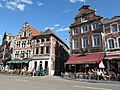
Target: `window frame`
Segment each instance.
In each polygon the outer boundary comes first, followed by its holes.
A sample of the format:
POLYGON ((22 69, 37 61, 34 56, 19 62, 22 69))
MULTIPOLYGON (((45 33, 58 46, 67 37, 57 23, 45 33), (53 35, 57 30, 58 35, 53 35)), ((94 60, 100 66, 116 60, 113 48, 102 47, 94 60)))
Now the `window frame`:
MULTIPOLYGON (((82 37, 82 48, 87 48, 89 46, 89 37, 88 36, 84 36, 82 37), (87 40, 88 40, 88 46, 87 46, 87 44, 85 43, 85 45, 84 45, 84 38, 87 37, 87 40)), ((86 41, 85 42, 86 42, 86 41)))
POLYGON ((93 34, 92 37, 93 47, 97 47, 101 46, 101 35, 100 33, 95 33, 97 34, 93 34), (100 44, 98 45, 97 46, 98 42, 98 39, 97 39, 96 44, 95 46, 95 41, 94 37, 96 37, 98 38, 98 34, 99 35, 99 39, 100 43, 99 41, 100 44), (95 35, 96 35, 97 36, 95 36, 95 35))
POLYGON ((84 25, 82 26, 81 27, 81 33, 85 33, 88 32, 88 27, 88 25, 84 25), (87 28, 87 31, 84 31, 84 27, 87 27, 86 30, 87 28))
POLYGON ((114 38, 111 38, 107 39, 107 41, 108 49, 112 49, 116 48, 115 41, 115 39, 114 38), (110 48, 109 40, 113 40, 114 46, 113 48, 110 48))
POLYGON ((115 33, 119 32, 118 22, 113 22, 115 23, 110 24, 111 33, 115 33), (113 25, 116 24, 117 26, 117 31, 113 32, 113 25))

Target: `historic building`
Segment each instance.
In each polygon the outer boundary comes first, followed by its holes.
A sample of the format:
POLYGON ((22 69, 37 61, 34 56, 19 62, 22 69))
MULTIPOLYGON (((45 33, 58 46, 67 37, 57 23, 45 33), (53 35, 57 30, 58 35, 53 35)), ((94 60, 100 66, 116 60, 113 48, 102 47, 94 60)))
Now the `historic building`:
POLYGON ((17 36, 15 36, 13 48, 13 52, 12 55, 13 53, 12 61, 9 61, 8 63, 10 67, 10 69, 21 69, 25 68, 23 69, 28 70, 29 64, 28 64, 32 57, 33 56, 32 51, 32 46, 31 48, 32 44, 32 40, 33 36, 39 35, 41 33, 35 29, 31 26, 30 26, 28 22, 25 22, 23 26, 22 27, 22 28, 17 36))
POLYGON ((96 15, 96 13, 95 9, 93 9, 89 8, 89 5, 83 5, 79 10, 78 14, 76 15, 74 19, 74 23, 71 24, 70 29, 70 42, 71 54, 72 54, 68 61, 67 61, 66 65, 67 65, 71 66, 69 65, 75 66, 74 70, 77 69, 76 71, 79 71, 80 69, 82 70, 86 70, 81 68, 83 67, 87 67, 85 66, 93 68, 95 64, 95 67, 97 67, 102 60, 104 56, 103 49, 102 31, 103 30, 102 27, 102 17, 98 15, 96 15))
POLYGON ((106 62, 106 66, 107 66, 106 68, 110 71, 112 71, 116 73, 116 72, 120 72, 120 16, 114 16, 113 18, 109 19, 107 19, 103 20, 103 26, 104 38, 105 44, 104 42, 105 47, 105 51, 106 55, 104 62, 106 62))
POLYGON ((68 58, 69 56, 69 52, 68 54, 69 47, 58 37, 50 30, 49 29, 43 32, 38 31, 31 26, 28 22, 25 22, 17 36, 9 36, 9 38, 6 32, 3 38, 3 43, 1 46, 1 54, 0 58, 3 58, 0 60, 6 59, 5 61, 5 65, 7 60, 8 69, 23 70, 23 69, 25 70, 32 71, 33 69, 36 71, 40 71, 45 74, 48 75, 60 75, 62 71, 63 73, 64 71, 64 64, 68 58), (9 53, 9 57, 8 55, 9 53))
POLYGON ((6 67, 6 62, 11 60, 13 56, 12 54, 13 52, 14 40, 14 36, 9 33, 5 32, 3 38, 2 43, 0 47, 0 66, 2 69, 5 65, 6 67))
POLYGON ((50 30, 49 29, 43 32, 41 32, 41 34, 37 36, 34 36, 32 40, 34 43, 32 47, 33 51, 33 56, 32 61, 30 61, 29 65, 29 69, 31 69, 35 68, 35 70, 40 71, 38 70, 42 71, 43 70, 45 74, 54 75, 60 75, 62 71, 63 73, 64 71, 64 64, 68 58, 69 56, 68 51, 69 49, 67 45, 59 38, 50 30))

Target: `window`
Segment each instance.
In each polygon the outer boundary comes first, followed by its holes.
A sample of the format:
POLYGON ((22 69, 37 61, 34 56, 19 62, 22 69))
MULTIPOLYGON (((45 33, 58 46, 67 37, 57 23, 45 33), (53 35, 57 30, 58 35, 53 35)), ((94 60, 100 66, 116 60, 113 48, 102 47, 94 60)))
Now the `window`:
POLYGON ((85 48, 89 46, 89 43, 88 36, 84 36, 86 37, 83 37, 83 42, 82 40, 83 48, 85 48))
POLYGON ((115 24, 111 24, 111 31, 113 32, 117 32, 118 30, 118 28, 117 23, 113 23, 115 24))
POLYGON ((81 19, 81 22, 87 22, 88 18, 87 15, 83 15, 81 19))
POLYGON ((93 37, 93 46, 100 46, 101 41, 100 34, 94 34, 93 37))
POLYGON ((120 49, 120 38, 118 38, 118 46, 120 49))
POLYGON ((22 41, 22 47, 25 47, 26 43, 26 41, 22 41))
POLYGON ((41 54, 44 54, 44 47, 41 47, 41 54))
POLYGON ((81 32, 83 33, 88 31, 87 26, 87 25, 81 27, 81 32))
POLYGON ((50 41, 50 39, 48 38, 46 38, 46 41, 50 41))
POLYGON ((39 43, 39 39, 37 39, 36 42, 39 43))
POLYGON ((99 22, 96 22, 92 23, 92 30, 100 29, 99 28, 99 22))
POLYGON ((49 47, 48 45, 46 48, 46 53, 49 53, 50 52, 49 47))
POLYGON ((44 42, 44 39, 41 39, 41 42, 44 42))
POLYGON ((108 49, 113 48, 115 47, 114 42, 114 40, 113 39, 109 39, 108 42, 108 46, 110 48, 108 49))
POLYGON ((21 47, 20 46, 20 41, 18 41, 16 45, 17 45, 17 48, 21 47))
POLYGON ((26 36, 26 32, 24 32, 24 38, 26 36))
POLYGON ((39 48, 36 48, 36 54, 39 54, 39 48))
POLYGON ((75 49, 79 48, 79 42, 78 38, 74 39, 73 38, 73 43, 72 46, 73 44, 73 49, 75 49))
POLYGON ((73 31, 73 35, 78 34, 78 28, 74 28, 73 31))

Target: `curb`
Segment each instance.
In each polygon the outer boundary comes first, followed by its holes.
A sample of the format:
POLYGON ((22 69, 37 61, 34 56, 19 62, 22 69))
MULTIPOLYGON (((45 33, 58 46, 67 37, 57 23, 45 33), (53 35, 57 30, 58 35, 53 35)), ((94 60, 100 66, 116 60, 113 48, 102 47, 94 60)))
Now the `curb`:
POLYGON ((83 79, 72 79, 68 78, 64 78, 62 79, 70 80, 83 82, 94 83, 100 83, 113 84, 120 84, 120 81, 109 81, 99 80, 95 80, 83 79))

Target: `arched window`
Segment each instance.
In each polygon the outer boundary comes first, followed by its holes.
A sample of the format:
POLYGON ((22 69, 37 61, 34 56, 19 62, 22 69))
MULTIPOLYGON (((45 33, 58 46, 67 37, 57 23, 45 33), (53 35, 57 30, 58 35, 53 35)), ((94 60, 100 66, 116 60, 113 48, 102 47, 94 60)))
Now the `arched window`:
POLYGON ((120 48, 120 37, 118 37, 117 40, 117 47, 120 48))
POLYGON ((100 34, 94 34, 93 37, 93 45, 94 47, 102 45, 101 44, 101 39, 100 34))
POLYGON ((48 65, 48 61, 45 61, 45 69, 47 69, 48 65))
POLYGON ((36 48, 36 54, 39 54, 39 48, 36 48))
POLYGON ((40 65, 39 66, 41 72, 42 69, 42 61, 40 61, 40 65))
POLYGON ((114 39, 109 39, 108 42, 108 48, 111 49, 111 48, 115 48, 115 44, 114 41, 115 43, 114 39))

